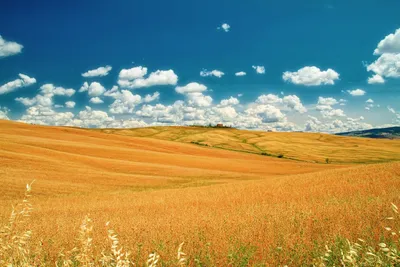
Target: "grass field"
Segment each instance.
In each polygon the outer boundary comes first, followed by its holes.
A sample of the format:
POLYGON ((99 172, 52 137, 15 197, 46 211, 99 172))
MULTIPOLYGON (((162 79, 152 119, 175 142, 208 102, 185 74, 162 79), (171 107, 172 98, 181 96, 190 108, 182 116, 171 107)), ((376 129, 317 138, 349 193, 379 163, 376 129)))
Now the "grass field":
POLYGON ((216 128, 196 127, 148 127, 150 128, 126 129, 104 129, 96 130, 102 132, 128 136, 143 137, 201 145, 228 150, 238 151, 259 154, 263 153, 270 156, 277 157, 280 155, 286 158, 309 162, 325 163, 327 158, 331 163, 374 163, 400 160, 400 142, 397 140, 381 140, 366 138, 350 138, 339 136, 317 133, 306 133, 292 132, 288 133, 249 131, 225 128, 220 129, 216 128))
POLYGON ((0 120, 0 225, 6 224, 13 204, 23 197, 24 185, 34 180, 32 202, 34 209, 26 227, 32 230, 31 245, 39 249, 44 263, 53 266, 61 251, 68 251, 77 245, 78 229, 87 214, 93 221, 93 251, 98 255, 108 244, 106 222, 115 230, 124 249, 129 249, 135 262, 144 263, 151 252, 155 251, 161 256, 159 266, 176 266, 176 250, 181 242, 185 242, 184 249, 190 266, 291 266, 308 265, 325 253, 325 243, 332 244, 344 237, 354 241, 361 237, 373 245, 389 238, 383 229, 387 222, 383 219, 391 215, 390 203, 400 204, 400 179, 399 142, 341 137, 315 134, 293 133, 265 133, 233 130, 215 130, 172 127, 131 130, 109 130, 98 131, 70 128, 36 126, 0 120), (258 153, 246 153, 197 145, 190 142, 205 142, 213 147, 230 138, 232 146, 243 138, 256 146, 266 143, 270 153, 278 153, 278 143, 282 143, 282 150, 285 156, 299 160, 263 156, 258 153), (332 158, 333 164, 320 164, 305 162, 308 157, 321 162, 326 157, 332 158), (380 164, 358 165, 353 163, 388 161, 380 164), (192 138, 197 134, 210 140, 192 138), (342 155, 345 159, 335 161, 336 155, 342 155))

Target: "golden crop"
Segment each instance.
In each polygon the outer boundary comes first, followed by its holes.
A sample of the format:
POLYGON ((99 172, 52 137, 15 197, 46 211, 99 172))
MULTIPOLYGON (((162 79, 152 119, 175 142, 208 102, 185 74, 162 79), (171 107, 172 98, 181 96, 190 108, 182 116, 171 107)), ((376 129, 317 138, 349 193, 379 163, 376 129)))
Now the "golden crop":
MULTIPOLYGON (((73 255, 88 262, 96 256, 96 262, 110 260, 118 254, 122 260, 128 252, 135 263, 145 264, 150 258, 161 266, 176 266, 179 262, 193 266, 275 266, 284 265, 295 266, 313 262, 326 252, 325 245, 331 246, 339 237, 355 241, 360 238, 371 244, 377 244, 388 235, 384 229, 388 224, 383 218, 390 217, 390 203, 400 203, 400 162, 393 162, 369 165, 355 165, 319 164, 232 151, 156 139, 109 134, 91 130, 69 128, 36 126, 0 121, 0 225, 7 225, 12 204, 16 204, 23 196, 22 186, 35 180, 30 201, 33 205, 29 220, 24 223, 29 232, 30 251, 49 265, 73 255), (179 248, 182 261, 177 260, 177 248, 179 248), (84 255, 97 255, 85 260, 84 255), (82 248, 88 249, 83 255, 82 248)), ((371 157, 374 147, 381 146, 383 151, 392 151, 390 158, 397 158, 398 141, 368 140, 349 138, 349 142, 365 142, 365 153, 371 157)), ((305 146, 295 153, 311 153, 318 150, 317 142, 309 152, 305 146)), ((346 159, 362 158, 359 153, 346 159)), ((334 145, 343 153, 340 146, 334 145)))

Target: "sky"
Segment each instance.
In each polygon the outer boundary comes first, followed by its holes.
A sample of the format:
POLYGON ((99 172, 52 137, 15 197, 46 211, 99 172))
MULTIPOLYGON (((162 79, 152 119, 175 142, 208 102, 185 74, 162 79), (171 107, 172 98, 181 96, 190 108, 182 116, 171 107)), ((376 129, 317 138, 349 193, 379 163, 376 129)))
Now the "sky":
POLYGON ((400 2, 396 0, 302 0, 250 0, 246 1, 226 0, 189 1, 185 0, 153 1, 120 0, 112 1, 43 1, 14 0, 3 3, 0 12, 0 118, 35 124, 79 127, 124 128, 164 125, 203 125, 222 123, 236 128, 282 131, 339 132, 400 125, 400 2))

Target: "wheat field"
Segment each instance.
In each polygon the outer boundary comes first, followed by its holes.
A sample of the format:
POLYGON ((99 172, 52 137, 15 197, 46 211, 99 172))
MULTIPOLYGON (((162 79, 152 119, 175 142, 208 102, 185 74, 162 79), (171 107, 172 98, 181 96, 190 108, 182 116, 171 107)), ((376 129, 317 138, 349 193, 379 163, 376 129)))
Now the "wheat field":
MULTIPOLYGON (((64 254, 80 246, 82 232, 92 232, 91 248, 94 256, 109 248, 110 238, 116 235, 124 251, 130 250, 132 259, 140 266, 145 266, 150 254, 159 255, 158 266, 177 266, 177 249, 184 241, 185 266, 296 266, 317 264, 326 250, 325 245, 333 246, 339 239, 355 241, 359 238, 377 246, 385 239, 389 245, 390 238, 383 228, 388 225, 384 219, 391 216, 391 203, 400 204, 400 163, 393 160, 398 158, 399 142, 341 137, 342 142, 365 144, 363 152, 368 162, 381 161, 381 156, 373 158, 374 151, 381 147, 386 163, 363 165, 354 164, 364 159, 361 153, 353 155, 333 141, 331 145, 346 156, 347 164, 320 164, 202 146, 185 141, 180 142, 147 137, 139 137, 83 129, 29 125, 14 122, 0 121, 0 178, 2 185, 0 189, 0 225, 6 225, 13 205, 24 197, 24 185, 34 180, 30 201, 33 208, 29 219, 23 226, 31 231, 30 244, 44 266, 52 266, 64 254)), ((315 158, 324 158, 323 149, 314 144, 313 149, 307 152, 304 147, 295 153, 315 153, 315 158)), ((289 133, 284 133, 280 142, 285 143, 289 133)), ((306 142, 314 142, 305 133, 306 142)), ((151 128, 131 131, 152 131, 151 128)), ((241 131, 243 135, 257 133, 241 131)), ((293 133, 295 139, 303 133, 293 133)), ((329 145, 329 135, 324 141, 329 145)), ((277 139, 280 133, 272 133, 277 139)))
POLYGON ((95 130, 100 132, 129 136, 142 137, 188 143, 194 143, 200 145, 227 150, 259 154, 263 153, 270 156, 276 157, 280 155, 283 157, 295 160, 310 162, 325 163, 327 158, 332 163, 371 163, 386 162, 396 160, 400 160, 400 142, 397 140, 379 140, 367 138, 351 138, 319 133, 313 133, 291 132, 290 133, 250 131, 226 128, 192 127, 187 127, 178 126, 174 127, 154 127, 131 129, 103 129, 95 130))

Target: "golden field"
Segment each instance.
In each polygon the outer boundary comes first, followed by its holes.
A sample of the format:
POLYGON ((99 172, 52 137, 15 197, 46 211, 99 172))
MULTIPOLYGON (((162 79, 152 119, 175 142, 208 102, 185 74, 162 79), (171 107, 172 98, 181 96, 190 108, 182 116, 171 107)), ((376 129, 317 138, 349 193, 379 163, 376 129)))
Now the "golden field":
POLYGON ((383 229, 387 222, 382 219, 391 215, 390 203, 400 203, 400 161, 400 142, 396 140, 377 140, 302 133, 265 133, 239 130, 178 127, 147 128, 132 130, 92 130, 61 127, 45 127, 0 120, 0 225, 6 224, 13 204, 22 199, 24 185, 34 180, 32 202, 34 209, 26 227, 32 230, 31 246, 39 246, 46 263, 53 266, 60 252, 70 250, 76 245, 79 227, 84 217, 88 214, 94 223, 93 249, 98 255, 108 244, 105 224, 109 221, 124 248, 130 250, 135 262, 145 262, 149 253, 156 251, 161 257, 161 266, 175 266, 177 246, 183 241, 189 266, 294 266, 309 264, 324 251, 324 246, 339 237, 355 240, 362 238, 373 243, 381 241, 385 236, 383 229), (387 163, 355 165, 356 162, 383 162, 387 163), (312 161, 325 162, 325 158, 331 159, 333 164, 312 163, 312 161), (261 156, 260 152, 268 152, 274 156, 261 156), (208 147, 190 143, 194 142, 206 143, 208 147), (275 158, 281 152, 286 158, 275 158))
POLYGON ((400 142, 397 140, 379 140, 367 138, 351 138, 319 133, 310 133, 292 132, 288 133, 276 132, 245 131, 241 130, 225 128, 191 127, 147 127, 149 128, 125 129, 101 129, 97 131, 128 136, 142 137, 188 143, 194 142, 200 145, 229 150, 259 154, 266 153, 272 156, 276 156, 281 155, 286 158, 303 161, 310 162, 324 163, 327 158, 333 163, 374 163, 400 160, 400 142))

